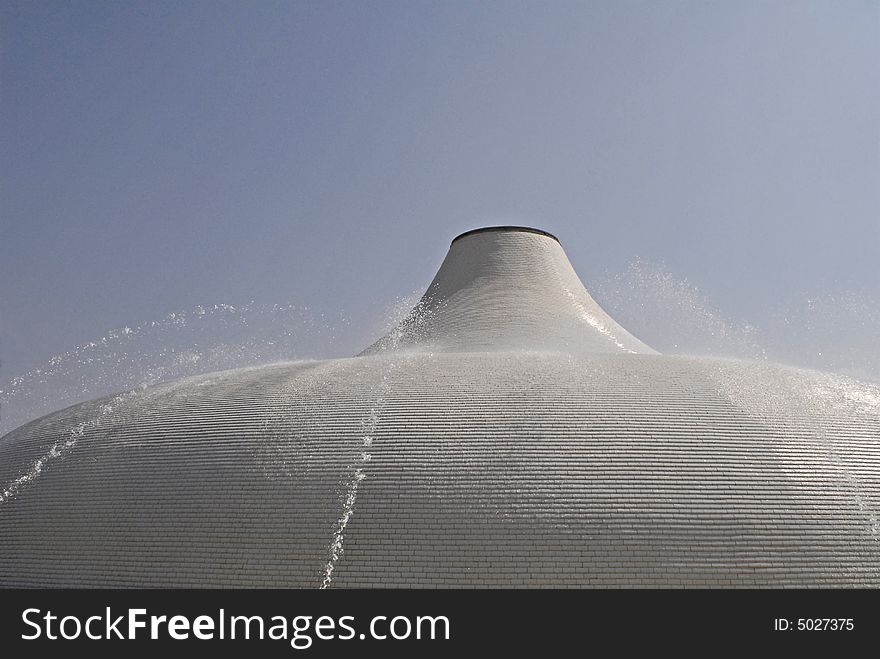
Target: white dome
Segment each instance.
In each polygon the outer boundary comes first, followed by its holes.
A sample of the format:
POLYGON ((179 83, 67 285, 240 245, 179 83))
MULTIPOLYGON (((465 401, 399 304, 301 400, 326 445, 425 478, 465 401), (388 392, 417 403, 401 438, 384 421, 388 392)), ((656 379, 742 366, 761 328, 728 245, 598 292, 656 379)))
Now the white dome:
POLYGON ((0 440, 0 585, 153 586, 511 587, 532 586, 759 586, 880 585, 880 387, 845 378, 762 363, 659 355, 613 321, 585 291, 555 237, 532 229, 492 227, 458 237, 423 299, 403 323, 356 358, 283 364, 204 375, 72 407, 25 425, 0 440))

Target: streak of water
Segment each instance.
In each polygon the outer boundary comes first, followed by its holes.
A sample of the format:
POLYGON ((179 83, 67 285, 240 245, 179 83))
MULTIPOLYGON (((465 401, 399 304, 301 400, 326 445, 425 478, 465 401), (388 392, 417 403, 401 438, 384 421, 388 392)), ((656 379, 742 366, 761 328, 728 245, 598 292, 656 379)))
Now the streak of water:
POLYGON ((94 416, 88 420, 80 422, 68 430, 66 438, 57 440, 47 451, 36 459, 26 471, 5 486, 0 493, 0 505, 14 498, 24 489, 39 477, 48 463, 60 458, 72 450, 87 432, 96 429, 118 409, 120 405, 141 394, 141 391, 129 391, 117 395, 107 402, 101 404, 94 416))
POLYGON ((664 267, 636 259, 622 272, 607 276, 593 286, 596 299, 617 322, 660 352, 666 354, 708 355, 760 359, 765 356, 755 327, 748 323, 737 323, 725 315, 709 296, 685 278, 676 276, 664 267))
POLYGON ((841 375, 783 368, 768 364, 753 364, 747 368, 741 363, 732 362, 715 370, 714 377, 719 389, 738 407, 757 420, 769 420, 768 427, 787 428, 801 446, 805 441, 811 441, 822 460, 815 466, 819 477, 836 479, 840 485, 840 491, 849 493, 874 541, 880 540, 880 504, 874 491, 863 482, 864 458, 856 452, 858 444, 848 433, 840 431, 840 419, 864 419, 866 428, 876 427, 880 418, 880 385, 862 382, 841 375), (754 384, 761 381, 761 387, 756 389, 754 384))
POLYGON ((862 379, 880 381, 880 352, 877 348, 880 331, 880 301, 854 292, 817 295, 798 294, 784 300, 778 300, 775 308, 759 319, 747 320, 737 319, 686 278, 674 274, 663 266, 636 259, 622 272, 607 276, 592 287, 597 300, 613 318, 648 344, 665 354, 704 355, 774 361, 846 375, 862 379))
MULTIPOLYGON (((405 363, 413 359, 417 353, 402 352, 394 359, 384 362, 378 373, 379 380, 375 386, 374 402, 362 422, 361 441, 360 451, 342 499, 343 503, 342 513, 337 522, 329 548, 329 558, 326 564, 320 588, 325 589, 332 585, 333 573, 344 551, 344 540, 347 527, 354 513, 360 484, 367 476, 366 468, 372 459, 372 449, 374 440, 381 418, 381 414, 391 390, 392 377, 401 362, 405 363)), ((405 332, 390 332, 388 344, 380 346, 380 351, 395 350, 398 346, 415 332, 432 312, 428 305, 417 302, 404 317, 409 321, 405 332)), ((400 311, 402 304, 395 308, 400 311)))
MULTIPOLYGON (((324 573, 320 588, 325 589, 331 585, 334 570, 344 550, 343 544, 346 528, 354 513, 359 485, 366 478, 365 467, 372 458, 371 450, 374 435, 378 426, 381 407, 384 403, 384 391, 371 409, 366 418, 362 432, 362 451, 358 459, 358 464, 355 468, 347 487, 343 501, 343 510, 333 534, 329 549, 329 557, 324 573)), ((387 380, 383 375, 383 388, 387 380)))
POLYGON ((53 357, 41 366, 0 384, 0 436, 29 420, 71 404, 124 390, 208 372, 324 354, 335 344, 346 321, 343 317, 332 319, 295 305, 262 305, 251 303, 243 305, 222 304, 196 307, 190 311, 169 313, 163 318, 111 331, 98 339, 84 343, 53 357))
POLYGON ((635 351, 628 348, 617 338, 610 328, 607 327, 591 314, 582 303, 578 301, 574 294, 567 288, 563 288, 564 292, 572 304, 577 310, 582 320, 592 327, 610 341, 618 348, 627 353, 635 354, 635 351))

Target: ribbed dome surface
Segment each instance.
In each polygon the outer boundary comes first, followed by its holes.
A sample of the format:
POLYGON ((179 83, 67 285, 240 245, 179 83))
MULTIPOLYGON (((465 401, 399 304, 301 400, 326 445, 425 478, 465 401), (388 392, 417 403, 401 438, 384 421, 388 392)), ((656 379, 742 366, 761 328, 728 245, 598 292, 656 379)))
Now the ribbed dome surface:
POLYGON ((456 241, 421 303, 402 325, 358 358, 283 364, 206 375, 82 404, 25 425, 0 440, 0 585, 403 587, 765 586, 880 585, 880 387, 840 377, 761 363, 658 355, 613 322, 584 291, 555 238, 525 230, 475 232, 456 241))
POLYGON ((617 324, 593 299, 585 289, 556 238, 546 233, 520 227, 494 227, 466 233, 454 240, 447 256, 424 296, 400 326, 369 349, 367 353, 415 346, 422 350, 443 351, 555 350, 570 353, 656 353, 617 324))

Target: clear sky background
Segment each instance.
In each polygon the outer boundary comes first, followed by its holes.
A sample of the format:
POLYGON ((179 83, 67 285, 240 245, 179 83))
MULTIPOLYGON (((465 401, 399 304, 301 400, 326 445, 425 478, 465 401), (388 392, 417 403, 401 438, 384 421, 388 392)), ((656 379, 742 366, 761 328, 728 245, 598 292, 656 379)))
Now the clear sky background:
POLYGON ((353 325, 367 324, 392 300, 427 285, 454 235, 478 225, 506 223, 537 225, 558 235, 585 284, 624 269, 637 256, 686 277, 736 318, 762 318, 795 294, 855 293, 870 301, 880 299, 880 2, 873 0, 566 2, 13 2, 2 0, 0 12, 0 380, 38 366, 51 356, 122 326, 134 326, 177 310, 219 303, 296 303, 330 315, 343 311, 353 325))

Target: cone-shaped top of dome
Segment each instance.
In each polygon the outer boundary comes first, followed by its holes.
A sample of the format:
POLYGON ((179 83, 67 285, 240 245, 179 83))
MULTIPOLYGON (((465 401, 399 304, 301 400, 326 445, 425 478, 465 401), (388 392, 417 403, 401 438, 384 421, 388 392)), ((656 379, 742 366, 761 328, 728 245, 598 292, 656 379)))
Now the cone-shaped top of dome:
POLYGON ((368 354, 384 350, 413 349, 448 352, 519 350, 543 350, 576 353, 656 353, 613 320, 593 299, 580 281, 557 238, 548 232, 533 228, 504 226, 482 228, 463 233, 453 240, 446 258, 421 300, 398 326, 363 353, 368 354))

